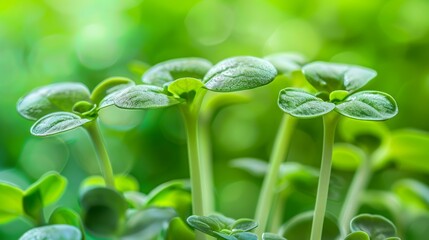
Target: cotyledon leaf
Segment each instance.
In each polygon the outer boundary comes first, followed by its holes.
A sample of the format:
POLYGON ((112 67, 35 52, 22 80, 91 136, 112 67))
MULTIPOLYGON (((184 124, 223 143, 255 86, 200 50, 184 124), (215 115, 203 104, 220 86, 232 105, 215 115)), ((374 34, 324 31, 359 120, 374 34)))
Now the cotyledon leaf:
POLYGON ((325 114, 331 111, 335 108, 335 104, 327 102, 325 102, 321 99, 311 94, 296 88, 286 88, 280 91, 278 99, 278 104, 280 108, 287 113, 298 118, 312 118, 320 116, 325 114))
POLYGON ((272 54, 265 57, 263 58, 273 64, 279 73, 286 74, 296 71, 300 70, 305 63, 306 61, 305 57, 300 54, 296 53, 275 53, 277 54, 272 54))
POLYGON ((137 85, 125 89, 125 90, 120 92, 114 101, 116 106, 121 108, 134 109, 145 109, 158 108, 165 107, 181 103, 180 100, 172 96, 167 95, 161 87, 145 85, 137 85))
POLYGON ((7 183, 0 182, 0 224, 8 222, 18 217, 23 214, 22 197, 23 199, 23 191, 17 187, 7 183))
POLYGON ((178 59, 174 59, 159 63, 148 70, 142 77, 143 83, 157 86, 162 87, 166 83, 171 82, 179 78, 188 77, 202 79, 212 66, 211 62, 205 59, 201 58, 180 58, 178 59))
POLYGON ((42 240, 46 239, 53 240, 82 240, 82 234, 79 229, 73 226, 62 224, 57 224, 55 225, 50 225, 31 229, 19 238, 19 240, 42 240))
POLYGON ((204 77, 203 81, 208 90, 222 92, 228 92, 237 91, 255 88, 269 83, 277 76, 277 71, 271 63, 265 60, 259 58, 247 56, 240 56, 226 59, 213 66, 204 77))
POLYGON ((17 104, 17 111, 24 117, 31 120, 36 120, 52 112, 64 111, 71 112, 74 104, 79 101, 90 101, 90 93, 87 87, 81 83, 71 82, 64 82, 62 83, 58 83, 52 84, 35 89, 25 96, 20 99, 17 104))
POLYGON ((91 98, 92 102, 98 105, 105 97, 114 92, 125 88, 134 85, 134 82, 130 79, 122 77, 112 77, 104 80, 97 85, 94 89, 91 94, 91 98))
POLYGON ((81 118, 78 115, 66 112, 54 112, 43 117, 34 123, 30 130, 31 133, 36 136, 47 136, 67 131, 76 128, 85 124, 86 123, 91 121, 91 119, 81 118))

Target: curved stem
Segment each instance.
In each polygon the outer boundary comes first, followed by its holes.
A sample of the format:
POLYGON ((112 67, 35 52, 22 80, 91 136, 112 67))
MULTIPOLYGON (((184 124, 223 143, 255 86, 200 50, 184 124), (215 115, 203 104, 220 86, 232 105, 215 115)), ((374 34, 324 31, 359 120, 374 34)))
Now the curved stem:
POLYGON ((339 224, 341 228, 341 234, 343 238, 347 235, 350 221, 356 214, 358 210, 359 206, 360 199, 360 195, 367 185, 371 175, 371 159, 365 155, 362 163, 356 172, 354 176, 351 184, 348 191, 338 219, 339 224))
POLYGON ((297 119, 287 114, 284 114, 281 122, 279 130, 277 134, 270 159, 270 165, 269 170, 264 180, 258 202, 255 218, 259 225, 260 226, 256 229, 256 233, 261 239, 263 231, 266 231, 269 215, 270 214, 274 196, 276 192, 276 186, 278 179, 278 175, 281 163, 282 163, 286 156, 288 149, 293 130, 297 121, 297 119))
POLYGON ((327 202, 331 170, 332 160, 332 154, 335 135, 335 130, 338 120, 338 116, 336 112, 331 112, 323 117, 324 134, 323 143, 323 148, 321 164, 319 180, 317 193, 315 206, 315 210, 312 225, 311 236, 310 240, 318 240, 322 239, 322 233, 323 225, 327 202))
POLYGON ((99 166, 101 173, 104 178, 107 187, 114 188, 115 188, 113 171, 112 168, 109 157, 102 138, 101 135, 98 125, 97 120, 94 120, 84 125, 85 128, 89 134, 92 141, 94 145, 98 159, 99 166))

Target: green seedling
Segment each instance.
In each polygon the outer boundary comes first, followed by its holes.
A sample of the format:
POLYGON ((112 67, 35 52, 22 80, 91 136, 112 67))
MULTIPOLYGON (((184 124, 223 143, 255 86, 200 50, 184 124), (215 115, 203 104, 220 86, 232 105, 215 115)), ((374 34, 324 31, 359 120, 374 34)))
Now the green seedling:
POLYGON ((19 240, 32 240, 38 239, 61 240, 81 240, 82 238, 82 234, 79 229, 73 226, 61 224, 56 224, 58 225, 43 226, 43 227, 34 228, 26 232, 24 235, 19 238, 19 240))
POLYGON ((109 158, 100 133, 97 121, 99 111, 103 108, 113 105, 112 99, 105 96, 114 95, 119 90, 134 84, 131 80, 125 78, 113 77, 105 80, 95 87, 91 94, 85 85, 71 82, 51 84, 34 90, 19 100, 17 106, 18 112, 24 117, 30 120, 36 120, 31 129, 31 133, 36 136, 48 136, 70 130, 82 126, 87 130, 95 147, 99 160, 99 164, 101 172, 106 182, 107 186, 114 188, 113 172, 109 158))
POLYGON ((361 214, 361 215, 357 216, 351 220, 350 225, 351 233, 343 240, 401 240, 397 237, 396 228, 393 223, 389 220, 379 215, 361 214))
POLYGON ((367 91, 355 92, 376 76, 376 72, 370 69, 357 66, 320 62, 315 62, 304 66, 302 70, 308 82, 320 92, 314 95, 300 89, 292 88, 287 88, 280 91, 278 102, 280 108, 287 113, 298 118, 312 118, 323 116, 324 138, 319 183, 312 229, 311 240, 320 240, 322 235, 322 231, 327 199, 332 160, 332 151, 334 142, 335 130, 339 116, 341 115, 352 118, 362 120, 386 120, 396 115, 398 111, 396 102, 391 96, 385 93, 376 91, 367 91))
POLYGON ((206 203, 213 203, 212 196, 213 187, 208 185, 204 176, 212 175, 204 173, 209 167, 206 159, 200 157, 199 146, 198 121, 201 104, 207 90, 217 92, 231 92, 254 88, 267 84, 273 80, 277 73, 275 68, 268 61, 252 57, 235 57, 224 60, 213 66, 206 59, 192 58, 171 60, 154 66, 143 75, 142 80, 146 85, 140 85, 128 88, 115 99, 115 105, 122 108, 137 109, 144 109, 166 107, 173 105, 179 105, 184 121, 187 134, 188 152, 193 201, 193 213, 202 216, 213 211, 213 206, 207 206, 206 203))

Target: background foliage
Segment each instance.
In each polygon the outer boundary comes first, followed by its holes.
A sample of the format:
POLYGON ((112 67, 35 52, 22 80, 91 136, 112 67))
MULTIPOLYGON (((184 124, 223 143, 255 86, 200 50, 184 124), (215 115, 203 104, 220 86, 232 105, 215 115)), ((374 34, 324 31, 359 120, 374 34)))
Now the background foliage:
MULTIPOLYGON (((377 70, 378 76, 366 88, 387 92, 396 98, 401 112, 386 124, 391 130, 407 128, 429 131, 429 113, 427 106, 429 91, 429 21, 427 16, 429 5, 428 0, 334 0, 249 0, 185 0, 179 1, 157 0, 88 1, 84 0, 17 0, 0 2, 0 97, 0 179, 12 182, 24 189, 49 169, 60 171, 69 181, 68 189, 59 204, 78 208, 76 193, 82 178, 98 172, 97 167, 89 161, 95 154, 84 131, 78 130, 43 139, 31 136, 29 130, 32 123, 20 117, 16 111, 16 101, 33 88, 55 82, 74 81, 85 83, 91 89, 103 79, 112 76, 127 76, 140 83, 140 76, 131 70, 143 62, 150 65, 172 58, 197 56, 215 62, 234 55, 251 55, 260 57, 279 52, 290 51, 302 53, 310 60, 333 61, 363 65, 377 70)), ((231 217, 252 217, 258 194, 261 180, 230 166, 230 159, 248 157, 267 160, 282 112, 275 104, 279 89, 289 85, 285 79, 277 79, 274 83, 256 90, 243 92, 252 100, 214 112, 210 124, 215 164, 216 193, 218 210, 231 217)), ((142 191, 146 193, 155 186, 168 180, 188 177, 188 171, 183 126, 176 108, 150 111, 125 111, 111 107, 100 112, 103 130, 116 173, 131 173, 140 181, 142 191)), ((288 160, 318 167, 321 144, 321 120, 301 120, 295 134, 288 160)), ((428 174, 399 171, 392 167, 374 180, 371 187, 379 189, 390 189, 390 179, 410 176, 428 182, 428 174)), ((0 239, 12 239, 30 227, 21 219, 0 227, 0 239)), ((338 210, 352 172, 337 172, 338 180, 337 188, 338 196, 330 203, 331 211, 338 210)), ((297 196, 290 198, 290 204, 296 204, 288 216, 313 208, 313 196, 297 196)))

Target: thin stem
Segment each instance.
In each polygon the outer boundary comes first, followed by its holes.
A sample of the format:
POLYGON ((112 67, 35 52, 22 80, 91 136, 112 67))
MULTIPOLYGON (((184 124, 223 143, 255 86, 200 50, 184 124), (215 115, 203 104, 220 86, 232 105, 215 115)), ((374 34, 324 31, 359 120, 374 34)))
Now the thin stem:
POLYGON ((86 130, 87 130, 94 145, 98 159, 99 167, 102 175, 105 181, 107 187, 114 188, 115 188, 113 171, 112 168, 109 157, 102 138, 101 135, 98 125, 97 120, 94 120, 84 125, 86 130))
POLYGON ((323 143, 323 148, 321 164, 319 180, 317 194, 316 199, 314 216, 312 224, 311 236, 311 240, 322 240, 322 233, 323 225, 327 202, 331 170, 332 160, 332 154, 335 135, 335 131, 338 119, 337 113, 331 112, 323 117, 324 134, 323 143))
POLYGON ((209 119, 201 119, 204 121, 201 121, 199 135, 200 139, 199 144, 200 142, 200 151, 201 161, 203 161, 202 168, 202 173, 203 181, 205 188, 203 188, 203 197, 206 209, 208 214, 214 213, 215 209, 214 192, 213 171, 212 158, 212 152, 210 139, 209 124, 209 119))
POLYGON ((256 234, 261 238, 263 233, 266 229, 271 207, 273 203, 273 199, 276 191, 276 187, 278 179, 278 175, 281 164, 285 158, 288 151, 289 145, 293 130, 298 119, 284 113, 279 130, 277 134, 270 159, 270 165, 269 170, 264 180, 258 202, 255 218, 259 225, 259 226, 256 230, 256 234))
POLYGON ((342 237, 345 237, 347 235, 350 221, 357 213, 359 206, 360 199, 360 195, 367 185, 371 175, 371 158, 365 155, 364 159, 362 163, 356 172, 354 176, 351 184, 340 213, 338 220, 341 230, 342 237))

